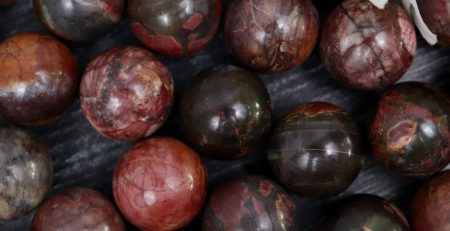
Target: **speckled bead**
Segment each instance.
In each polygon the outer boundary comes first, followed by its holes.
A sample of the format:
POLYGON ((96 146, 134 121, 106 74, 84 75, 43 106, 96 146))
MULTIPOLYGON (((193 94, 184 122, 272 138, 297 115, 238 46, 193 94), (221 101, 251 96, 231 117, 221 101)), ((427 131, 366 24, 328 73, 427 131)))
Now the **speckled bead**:
POLYGON ((345 0, 338 6, 329 15, 323 28, 320 44, 321 57, 325 65, 334 77, 342 83, 353 88, 364 90, 373 90, 382 88, 392 84, 397 81, 404 75, 411 65, 416 52, 416 36, 413 23, 409 20, 407 14, 403 8, 392 1, 388 2, 384 9, 379 9, 368 0, 345 0))
POLYGON ((364 142, 358 126, 351 116, 337 106, 322 102, 311 102, 302 105, 292 110, 282 118, 273 131, 270 140, 267 157, 271 166, 281 183, 291 190, 302 196, 317 197, 324 197, 338 194, 346 190, 352 183, 360 171, 364 157, 364 142))
POLYGON ((270 97, 264 84, 259 78, 247 70, 234 66, 219 66, 204 71, 197 75, 183 93, 180 103, 180 122, 183 134, 190 144, 199 152, 213 158, 225 160, 238 159, 253 153, 258 149, 270 131, 272 123, 272 114, 270 97))
POLYGON ((444 168, 450 162, 450 100, 444 93, 437 89, 423 83, 413 82, 408 82, 395 85, 389 88, 380 95, 375 110, 375 114, 372 121, 369 132, 375 159, 390 171, 397 174, 409 176, 417 176, 430 175, 444 168))
POLYGON ((450 45, 450 1, 446 0, 417 0, 417 5, 420 13, 425 23, 432 32, 437 35, 438 39, 438 43, 442 45, 450 45))
POLYGON ((82 188, 74 188, 59 192, 53 195, 43 203, 35 213, 31 226, 31 231, 90 231, 125 231, 125 226, 119 214, 113 205, 101 194, 93 190, 82 188))
POLYGON ((225 40, 232 55, 243 64, 249 67, 260 71, 273 73, 284 72, 289 70, 303 63, 311 54, 316 44, 318 35, 319 25, 318 13, 310 0, 260 0, 256 1, 250 0, 232 0, 230 3, 225 16, 224 23, 224 30, 225 40))
POLYGON ((237 178, 227 182, 216 189, 212 194, 206 206, 202 223, 202 231, 209 231, 244 230, 247 231, 293 231, 298 230, 295 221, 295 203, 292 197, 279 185, 267 178, 260 176, 250 175, 237 178))
POLYGON ((0 129, 0 220, 11 220, 20 218, 40 204, 51 187, 53 171, 52 160, 46 147, 21 129, 13 127, 6 127, 2 126, 0 129))
POLYGON ((68 47, 51 36, 37 33, 21 33, 8 38, 0 44, 0 112, 3 117, 12 122, 23 125, 40 125, 49 123, 57 119, 64 111, 67 107, 71 105, 77 93, 79 80, 78 75, 77 64, 75 59, 68 47))
POLYGON ((47 28, 49 30, 53 33, 67 40, 78 42, 90 41, 102 35, 112 28, 116 23, 120 21, 125 5, 125 0, 47 0, 33 0, 35 10, 38 16, 47 28))
POLYGON ((128 13, 130 20, 131 29, 137 38, 148 47, 157 52, 165 55, 177 57, 193 54, 202 48, 207 45, 217 31, 221 17, 222 9, 222 0, 217 0, 128 0, 128 13))
POLYGON ((127 46, 112 49, 101 54, 92 61, 85 70, 80 89, 82 111, 87 119, 97 131, 106 136, 117 139, 126 140, 137 140, 148 136, 155 132, 166 121, 172 107, 174 86, 171 74, 165 65, 161 63, 157 57, 143 48, 127 46))
POLYGON ((326 217, 322 222, 318 230, 321 231, 409 231, 409 225, 406 218, 399 208, 398 208, 391 202, 377 196, 362 194, 360 195, 353 195, 342 200, 328 210, 329 212, 326 217))
POLYGON ((428 182, 424 184, 416 194, 412 201, 410 210, 412 226, 414 231, 442 231, 450 229, 450 172, 447 171, 432 177, 428 182))
POLYGON ((113 191, 116 204, 126 219, 142 230, 146 231, 157 230, 164 231, 179 229, 188 224, 202 209, 206 196, 207 185, 206 172, 199 157, 190 147, 175 139, 162 137, 163 138, 153 138, 142 141, 133 146, 117 164, 113 177, 113 191))

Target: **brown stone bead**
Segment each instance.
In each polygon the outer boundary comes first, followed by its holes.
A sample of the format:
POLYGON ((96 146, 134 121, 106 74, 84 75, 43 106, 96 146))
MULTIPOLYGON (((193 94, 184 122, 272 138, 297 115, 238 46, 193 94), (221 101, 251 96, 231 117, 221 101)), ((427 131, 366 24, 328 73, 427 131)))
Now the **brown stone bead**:
POLYGON ((301 64, 309 57, 313 50, 317 41, 319 21, 317 12, 314 6, 310 0, 261 0, 257 1, 247 0, 232 0, 225 15, 224 30, 225 37, 229 50, 240 62, 249 67, 261 71, 274 73, 287 71, 301 64))
POLYGON ((345 0, 333 10, 327 19, 322 32, 320 44, 321 57, 325 65, 331 73, 333 77, 345 85, 362 90, 373 90, 383 88, 396 82, 404 75, 411 65, 416 52, 416 36, 413 23, 408 19, 407 14, 403 8, 392 1, 387 4, 384 9, 379 9, 368 0, 345 0))
POLYGON ((53 176, 53 169, 52 160, 47 148, 24 130, 14 127, 0 127, 0 221, 5 221, 17 219, 22 217, 40 204, 51 187, 53 176))
POLYGON ((410 213, 412 225, 414 231, 444 231, 450 229, 450 172, 446 171, 433 177, 424 185, 419 190, 412 201, 410 213))
POLYGON ((127 220, 144 231, 157 230, 177 230, 188 224, 200 211, 205 201, 207 186, 206 172, 199 157, 190 147, 175 139, 162 137, 164 138, 152 138, 138 143, 130 149, 126 155, 120 160, 114 172, 113 179, 113 192, 116 203, 120 210, 127 220))
POLYGON ((369 132, 375 159, 382 164, 386 168, 394 173, 409 176, 417 176, 430 175, 444 168, 450 162, 450 100, 443 92, 427 84, 415 82, 406 82, 392 86, 382 93, 379 97, 369 132))
POLYGON ((218 187, 212 194, 206 206, 202 223, 202 231, 209 231, 243 230, 247 231, 268 230, 279 231, 291 231, 298 230, 296 226, 295 219, 296 208, 294 199, 280 186, 271 180, 261 176, 249 175, 234 179, 218 187))
POLYGON ((167 67, 155 56, 145 49, 137 47, 127 46, 112 49, 101 54, 88 65, 82 79, 80 90, 82 111, 87 119, 97 131, 106 136, 117 139, 126 140, 137 140, 148 136, 155 132, 166 120, 170 113, 173 102, 173 82, 171 74, 167 67))
POLYGON ((101 194, 93 190, 82 188, 74 188, 57 193, 52 196, 43 203, 35 213, 31 226, 31 231, 58 231, 62 230, 69 231, 98 231, 102 230, 113 231, 125 231, 125 227, 122 219, 112 203, 101 194))
POLYGON ((417 0, 417 6, 419 7, 419 11, 422 18, 425 23, 432 32, 437 35, 438 39, 438 43, 442 45, 450 45, 450 1, 446 0, 417 0))
POLYGON ((77 93, 79 80, 76 60, 69 49, 63 43, 48 35, 36 33, 22 33, 10 37, 0 44, 0 113, 7 119, 15 123, 23 125, 36 125, 45 124, 55 120, 60 116, 67 107, 71 105, 77 93))

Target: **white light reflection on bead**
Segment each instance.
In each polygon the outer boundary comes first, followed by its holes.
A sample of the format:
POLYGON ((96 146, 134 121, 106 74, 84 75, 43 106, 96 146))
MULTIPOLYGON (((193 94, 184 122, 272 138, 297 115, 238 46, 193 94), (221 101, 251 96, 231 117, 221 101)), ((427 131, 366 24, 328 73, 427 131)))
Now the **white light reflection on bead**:
POLYGON ((194 4, 192 0, 184 0, 179 3, 179 9, 184 9, 186 15, 187 14, 193 14, 194 6, 193 8, 194 4))
POLYGON ((240 103, 237 103, 232 106, 232 107, 234 111, 234 113, 237 119, 245 119, 247 114, 247 110, 245 106, 246 105, 244 105, 240 103))
POLYGON ((169 26, 171 22, 170 21, 169 14, 167 13, 163 13, 165 14, 160 15, 157 17, 160 24, 165 26, 169 26))
POLYGON ((435 137, 436 135, 434 129, 433 130, 434 124, 430 121, 426 121, 425 123, 421 124, 420 123, 420 127, 424 134, 428 137, 435 137))

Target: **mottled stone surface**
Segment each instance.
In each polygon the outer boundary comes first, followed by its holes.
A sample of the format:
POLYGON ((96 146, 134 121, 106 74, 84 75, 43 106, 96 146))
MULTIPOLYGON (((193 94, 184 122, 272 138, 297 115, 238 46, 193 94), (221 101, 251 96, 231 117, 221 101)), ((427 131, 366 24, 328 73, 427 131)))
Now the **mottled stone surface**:
POLYGON ((36 207, 44 199, 52 184, 53 167, 51 158, 46 147, 34 138, 29 135, 26 131, 18 128, 1 126, 0 129, 0 220, 13 220, 21 217, 36 207))
POLYGON ((214 158, 227 160, 240 158, 256 151, 265 139, 272 125, 272 115, 270 97, 264 85, 259 78, 248 71, 239 67, 227 65, 229 66, 220 66, 206 70, 197 75, 184 92, 181 99, 179 112, 181 126, 184 136, 197 151, 214 158))
POLYGON ((233 0, 230 3, 225 15, 224 28, 224 33, 227 45, 229 50, 235 58, 243 64, 249 67, 260 71, 273 73, 278 72, 285 72, 301 64, 310 56, 317 42, 318 28, 319 21, 317 12, 314 6, 310 0, 233 0))
POLYGON ((438 39, 438 43, 444 45, 450 45, 450 1, 446 0, 417 0, 417 4, 421 15, 425 23, 432 32, 437 35, 438 39))
POLYGON ((248 175, 233 179, 219 186, 212 194, 206 206, 203 217, 202 226, 202 231, 223 231, 227 230, 264 231, 291 231, 298 230, 294 219, 296 210, 293 198, 280 186, 268 178, 255 175, 248 175))
POLYGON ((395 85, 389 88, 380 95, 375 110, 375 114, 370 127, 370 139, 375 157, 386 168, 395 173, 403 175, 412 176, 430 175, 444 168, 450 162, 450 100, 443 92, 429 85, 417 82, 410 82, 395 85))
POLYGON ((444 172, 434 176, 419 189, 411 203, 411 207, 410 211, 411 217, 411 223, 414 231, 442 231, 450 229, 450 171, 444 172))
POLYGON ((380 197, 372 195, 361 194, 348 197, 338 202, 335 206, 330 208, 327 217, 322 222, 319 228, 320 231, 395 231, 409 231, 409 225, 405 216, 397 206, 391 202, 380 197))
POLYGON ((222 0, 217 0, 128 0, 128 14, 130 18, 131 29, 137 38, 148 47, 159 53, 176 57, 193 54, 202 48, 207 45, 217 31, 221 17, 222 9, 222 0))
POLYGON ((36 125, 48 123, 53 121, 60 116, 63 112, 74 100, 78 87, 78 75, 77 64, 75 59, 68 47, 51 36, 38 33, 20 33, 8 38, 0 44, 0 114, 5 118, 15 123, 25 125, 36 125))
POLYGON ((118 163, 113 175, 113 190, 116 203, 120 210, 127 220, 143 230, 177 230, 188 224, 200 211, 205 201, 207 182, 205 170, 198 155, 189 147, 176 139, 164 138, 152 138, 141 142, 132 147, 118 163))
POLYGON ((74 188, 59 192, 53 195, 43 203, 36 212, 33 219, 31 227, 31 231, 125 231, 125 227, 122 219, 112 203, 105 198, 102 194, 92 190, 84 188, 74 188))
POLYGON ((267 156, 272 168, 280 181, 291 190, 302 196, 317 197, 332 196, 340 193, 347 189, 355 179, 361 169, 365 151, 363 138, 356 123, 352 117, 340 108, 334 105, 322 102, 310 102, 297 107, 292 110, 280 120, 271 135, 267 156))
POLYGON ((158 58, 148 51, 142 48, 127 46, 112 49, 101 54, 91 61, 85 71, 80 87, 81 107, 84 114, 97 131, 106 136, 123 140, 137 140, 153 134, 166 121, 172 107, 174 90, 172 77, 170 72, 164 64, 160 62, 158 58))
POLYGON ((71 41, 80 42, 92 40, 102 35, 112 28, 121 19, 125 6, 125 0, 47 0, 33 0, 35 12, 48 29, 53 33, 63 38, 71 41))
POLYGON ((345 0, 330 13, 323 28, 320 44, 320 49, 323 62, 334 77, 343 84, 355 88, 365 90, 373 90, 382 88, 392 84, 397 81, 404 75, 411 65, 416 52, 416 36, 413 23, 408 18, 407 14, 403 8, 392 1, 387 4, 384 9, 379 9, 367 0, 345 0))

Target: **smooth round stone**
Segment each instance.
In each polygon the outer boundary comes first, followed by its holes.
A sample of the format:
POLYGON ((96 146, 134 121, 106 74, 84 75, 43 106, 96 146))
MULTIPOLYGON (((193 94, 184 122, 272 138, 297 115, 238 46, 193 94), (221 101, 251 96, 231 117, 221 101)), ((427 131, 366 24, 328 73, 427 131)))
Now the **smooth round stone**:
POLYGON ((52 160, 45 146, 23 130, 15 127, 6 127, 2 126, 0 129, 0 220, 11 220, 20 218, 38 206, 44 198, 52 185, 53 169, 52 160))
POLYGON ((310 102, 297 107, 284 116, 274 129, 271 137, 267 156, 271 166, 281 183, 291 190, 302 196, 315 197, 324 197, 338 194, 346 190, 356 178, 361 169, 364 156, 364 141, 357 125, 350 115, 337 106, 322 102, 310 102))

